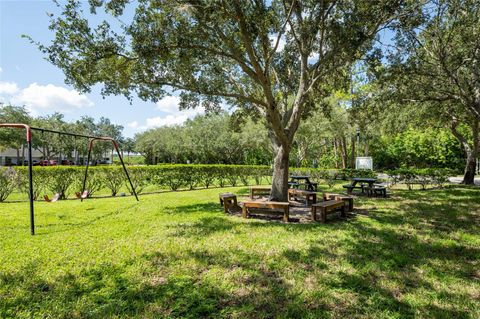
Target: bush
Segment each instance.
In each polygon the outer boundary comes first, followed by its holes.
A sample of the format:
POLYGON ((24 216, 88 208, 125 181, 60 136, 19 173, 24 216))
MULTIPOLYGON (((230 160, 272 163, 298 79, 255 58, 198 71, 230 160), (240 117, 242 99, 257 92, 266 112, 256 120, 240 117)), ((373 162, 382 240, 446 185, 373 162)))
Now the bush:
POLYGON ((402 169, 390 170, 387 173, 394 184, 398 183, 402 183, 406 184, 409 190, 412 190, 414 184, 420 185, 423 190, 427 189, 427 186, 430 185, 442 188, 448 181, 448 177, 455 174, 453 170, 446 168, 440 169, 442 168, 415 169, 417 168, 400 168, 402 169))
MULTIPOLYGON (((32 181, 33 185, 33 200, 37 200, 38 198, 46 188, 47 183, 49 174, 45 169, 37 167, 33 167, 33 177, 32 181)), ((19 182, 19 190, 23 193, 27 194, 29 197, 29 186, 28 167, 17 167, 16 169, 19 174, 20 181, 19 182)))
MULTIPOLYGON (((141 193, 146 185, 148 185, 149 181, 150 181, 149 176, 149 170, 145 169, 142 167, 132 167, 128 169, 128 172, 134 189, 137 195, 141 193)), ((131 195, 133 195, 133 191, 131 186, 128 181, 127 179, 125 182, 127 188, 131 195)))
POLYGON ((20 174, 16 173, 18 172, 11 168, 6 168, 0 167, 0 202, 1 202, 5 201, 10 194, 19 186, 20 182, 20 174))
POLYGON ((122 186, 126 178, 125 174, 122 167, 116 166, 102 166, 95 168, 99 171, 101 178, 102 184, 111 191, 111 196, 116 196, 116 195, 122 186))
POLYGON ((60 199, 66 199, 68 196, 74 181, 80 177, 80 171, 72 167, 66 167, 56 166, 54 167, 47 167, 43 168, 45 173, 46 187, 48 190, 54 194, 58 193, 60 195, 60 199))
MULTIPOLYGON (((105 187, 104 182, 104 177, 101 171, 93 167, 88 169, 88 174, 85 186, 85 190, 88 191, 88 197, 92 197, 94 193, 98 192, 100 190, 105 187)), ((76 192, 80 193, 83 191, 84 169, 83 167, 80 173, 79 171, 77 177, 74 182, 73 186, 76 192)))
MULTIPOLYGON (((240 182, 247 186, 253 177, 258 185, 264 180, 268 182, 271 178, 271 170, 268 166, 242 165, 232 165, 164 164, 151 166, 133 166, 127 167, 133 186, 138 194, 142 192, 146 185, 155 184, 162 188, 167 188, 174 191, 185 187, 191 189, 200 185, 208 189, 214 182, 222 187, 229 185, 234 186, 240 182)), ((33 178, 35 199, 46 189, 52 192, 61 194, 62 198, 67 197, 70 191, 80 192, 82 189, 85 167, 79 166, 57 166, 53 167, 34 167, 33 178)), ((94 166, 89 168, 86 186, 90 196, 105 187, 109 189, 112 196, 116 196, 125 182, 129 193, 133 193, 122 167, 113 165, 111 166, 94 166)), ((26 167, 17 167, 16 170, 21 178, 19 184, 21 190, 28 194, 28 171, 26 167)))

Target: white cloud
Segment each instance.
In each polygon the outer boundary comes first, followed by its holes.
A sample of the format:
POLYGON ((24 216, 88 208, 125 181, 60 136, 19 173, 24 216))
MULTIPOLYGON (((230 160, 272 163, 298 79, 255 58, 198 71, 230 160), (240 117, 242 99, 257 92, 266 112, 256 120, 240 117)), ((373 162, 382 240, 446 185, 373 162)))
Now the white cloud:
POLYGON ((3 70, 0 66, 0 73, 4 72, 3 71, 3 70))
POLYGON ((71 110, 93 106, 94 104, 89 98, 82 94, 81 94, 74 90, 70 90, 63 87, 52 85, 54 84, 40 85, 36 83, 32 83, 28 87, 21 90, 16 94, 11 99, 14 104, 24 105, 34 114, 44 111, 57 111, 65 113, 71 110))
POLYGON ((138 125, 137 120, 129 124, 129 127, 138 129, 139 130, 143 130, 165 126, 169 126, 181 124, 187 120, 196 116, 196 115, 204 113, 205 109, 202 107, 198 107, 194 109, 180 110, 179 109, 180 98, 177 96, 166 96, 161 100, 156 103, 156 109, 168 114, 164 116, 157 116, 145 119, 145 125, 138 125), (135 124, 137 126, 132 126, 135 124))
POLYGON ((181 124, 186 121, 189 117, 187 114, 182 114, 174 115, 170 114, 165 117, 159 117, 147 118, 146 121, 146 125, 141 128, 147 129, 165 126, 171 126, 181 124))
MULTIPOLYGON (((19 90, 19 89, 16 83, 12 82, 6 82, 0 81, 0 94, 12 95, 18 92, 19 90)), ((0 67, 0 71, 1 73, 1 69, 0 67)))
POLYGON ((138 127, 139 124, 138 121, 134 121, 129 123, 128 122, 127 127, 131 128, 135 128, 134 129, 138 127))
POLYGON ((161 100, 156 103, 157 109, 167 113, 174 113, 179 111, 179 108, 180 98, 176 96, 166 96, 161 100))

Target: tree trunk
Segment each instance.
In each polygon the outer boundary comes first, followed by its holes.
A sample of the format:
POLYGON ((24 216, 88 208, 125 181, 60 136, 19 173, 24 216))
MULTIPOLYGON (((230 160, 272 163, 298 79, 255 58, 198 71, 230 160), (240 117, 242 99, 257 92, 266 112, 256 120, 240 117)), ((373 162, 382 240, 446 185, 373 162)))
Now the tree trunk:
POLYGON ((287 196, 288 190, 289 166, 289 158, 290 148, 286 146, 282 145, 276 145, 274 148, 275 155, 273 167, 273 171, 272 186, 271 192, 269 200, 274 201, 278 201, 287 202, 288 200, 287 196))
POLYGON ((470 122, 470 127, 472 131, 472 143, 470 144, 467 138, 460 133, 457 129, 458 124, 455 120, 451 127, 451 130, 453 134, 462 145, 464 149, 467 156, 463 179, 462 184, 473 185, 476 171, 476 162, 479 152, 480 145, 479 126, 480 122, 475 118, 470 122))
POLYGON ((16 151, 16 155, 17 153, 16 159, 17 157, 16 161, 16 164, 17 166, 20 165, 20 150, 17 146, 16 151))
POLYGON ((369 140, 365 138, 364 145, 364 156, 368 157, 369 155, 369 140))
POLYGON ((477 158, 479 154, 480 143, 479 128, 479 120, 474 119, 471 126, 472 132, 472 146, 469 150, 465 149, 467 156, 466 164, 464 173, 464 177, 462 183, 468 185, 474 185, 475 183, 474 179, 476 172, 476 164, 477 158))
POLYGON ((471 149, 467 154, 466 164, 464 172, 464 176, 463 179, 462 184, 470 185, 474 185, 474 181, 476 170, 476 164, 477 152, 473 151, 473 149, 471 149))
POLYGON ((356 145, 355 138, 356 137, 352 136, 351 141, 351 159, 350 166, 352 169, 355 168, 355 163, 356 151, 355 147, 356 145))
POLYGON ((342 135, 340 142, 341 151, 342 163, 342 169, 346 169, 347 168, 347 164, 348 160, 347 151, 346 138, 343 136, 342 135))
POLYGON ((335 137, 333 140, 334 154, 335 168, 338 169, 338 155, 337 140, 335 137))

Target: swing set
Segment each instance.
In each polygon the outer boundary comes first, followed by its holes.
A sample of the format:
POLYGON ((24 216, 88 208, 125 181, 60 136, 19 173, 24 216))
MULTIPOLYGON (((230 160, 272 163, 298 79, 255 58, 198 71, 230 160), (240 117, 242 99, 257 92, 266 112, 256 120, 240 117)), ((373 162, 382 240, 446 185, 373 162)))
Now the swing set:
POLYGON ((32 148, 32 131, 48 132, 51 133, 88 139, 88 153, 83 183, 82 192, 79 197, 82 201, 87 198, 87 191, 85 190, 88 174, 88 170, 91 158, 91 154, 94 142, 99 141, 108 141, 112 142, 114 148, 119 158, 126 176, 128 180, 133 193, 137 201, 139 201, 138 196, 129 175, 120 152, 118 144, 116 140, 110 137, 106 137, 92 136, 52 130, 33 127, 22 123, 0 123, 0 128, 7 128, 24 129, 26 132, 26 139, 28 151, 28 165, 29 187, 28 191, 30 207, 30 229, 31 235, 35 235, 34 208, 33 177, 32 148))

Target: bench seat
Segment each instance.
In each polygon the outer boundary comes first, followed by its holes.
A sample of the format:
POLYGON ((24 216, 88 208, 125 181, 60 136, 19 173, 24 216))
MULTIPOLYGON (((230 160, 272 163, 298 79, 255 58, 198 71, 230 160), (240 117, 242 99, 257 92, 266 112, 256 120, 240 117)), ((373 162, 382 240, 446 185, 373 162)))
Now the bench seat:
POLYGON ((293 197, 296 201, 298 196, 304 198, 307 205, 313 204, 317 202, 317 196, 316 192, 306 190, 296 189, 289 189, 288 192, 288 200, 291 201, 293 197))
POLYGON ((344 186, 342 187, 347 189, 347 192, 350 196, 352 193, 353 189, 361 189, 363 194, 365 188, 367 187, 363 185, 358 186, 354 186, 350 184, 346 184, 348 185, 342 185, 344 186))
POLYGON ((250 186, 249 191, 250 189, 250 199, 253 199, 255 195, 262 194, 270 194, 271 190, 271 186, 250 186))
POLYGON ((345 202, 346 209, 348 212, 352 212, 353 210, 353 197, 347 195, 332 193, 325 193, 324 196, 324 201, 331 200, 340 200, 345 202))
POLYGON ((345 210, 345 202, 341 200, 330 200, 326 201, 320 202, 317 203, 312 205, 311 210, 312 220, 315 221, 318 219, 316 217, 317 209, 320 210, 320 219, 322 223, 326 223, 326 215, 334 212, 340 210, 341 212, 342 217, 346 217, 345 210))
POLYGON ((223 194, 219 194, 220 205, 224 206, 224 210, 225 214, 229 213, 230 209, 234 210, 239 208, 237 201, 237 197, 235 194, 231 193, 221 193, 223 194))
POLYGON ((243 203, 242 214, 244 218, 249 218, 249 209, 251 208, 262 209, 279 210, 283 210, 283 221, 288 222, 289 220, 289 208, 290 204, 287 202, 280 202, 268 201, 264 202, 256 201, 248 201, 243 203))
POLYGON ((365 188, 369 197, 377 195, 382 195, 380 196, 386 197, 386 187, 382 185, 375 185, 372 187, 367 187, 365 188))

